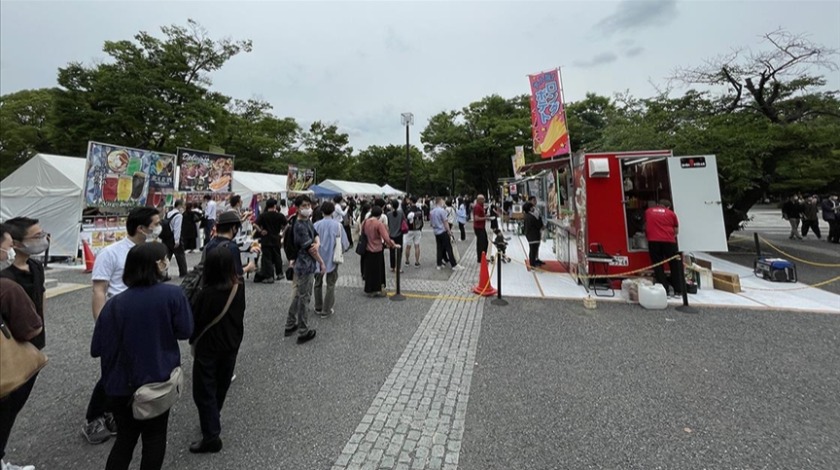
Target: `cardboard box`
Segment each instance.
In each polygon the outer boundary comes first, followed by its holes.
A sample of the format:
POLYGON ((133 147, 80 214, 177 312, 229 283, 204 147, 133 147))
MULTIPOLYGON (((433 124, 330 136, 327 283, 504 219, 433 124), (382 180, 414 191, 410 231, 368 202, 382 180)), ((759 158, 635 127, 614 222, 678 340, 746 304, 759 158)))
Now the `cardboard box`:
POLYGON ((737 274, 728 273, 720 271, 712 271, 714 289, 733 293, 737 293, 741 292, 740 279, 737 274))

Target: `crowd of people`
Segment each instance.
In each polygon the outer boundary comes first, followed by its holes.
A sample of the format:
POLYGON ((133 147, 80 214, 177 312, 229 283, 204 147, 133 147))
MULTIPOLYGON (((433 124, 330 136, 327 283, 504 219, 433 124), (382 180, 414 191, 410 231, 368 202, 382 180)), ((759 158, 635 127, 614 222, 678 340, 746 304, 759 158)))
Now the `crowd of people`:
POLYGON ((817 194, 805 198, 800 194, 795 194, 782 204, 782 216, 790 225, 789 239, 801 240, 808 236, 809 230, 819 239, 823 239, 819 225, 820 215, 829 226, 829 232, 827 236, 827 241, 835 244, 840 243, 840 204, 837 193, 821 200, 817 194))
MULTIPOLYGON (((145 417, 137 413, 137 395, 144 386, 172 383, 180 376, 181 358, 179 341, 189 340, 194 358, 192 368, 192 396, 198 415, 202 436, 188 446, 191 453, 213 453, 222 450, 220 414, 233 379, 239 348, 243 338, 246 306, 245 281, 252 273, 254 282, 270 284, 285 278, 292 282, 292 294, 284 330, 285 336, 297 335, 297 344, 304 344, 317 336, 308 319, 310 310, 323 319, 335 314, 335 289, 345 254, 356 244, 366 296, 385 297, 386 269, 394 271, 421 267, 421 242, 425 223, 430 224, 436 240, 436 269, 463 270, 451 244, 466 240, 465 226, 471 218, 478 238, 477 262, 487 248, 486 220, 498 230, 498 207, 493 203, 488 216, 483 196, 477 196, 474 204, 465 198, 342 198, 317 203, 305 195, 297 197, 292 204, 268 198, 253 211, 243 209, 241 197, 234 196, 224 203, 205 197, 203 205, 177 201, 165 213, 149 207, 133 208, 126 217, 126 237, 97 253, 92 272, 91 311, 93 319, 90 355, 99 359, 100 377, 92 386, 81 434, 91 445, 116 438, 105 465, 106 470, 128 469, 138 442, 142 439, 141 469, 161 469, 167 448, 168 409, 145 417), (198 251, 202 237, 201 260, 190 272, 185 253, 198 251), (170 284, 170 262, 174 258, 183 285, 170 284), (289 266, 284 270, 284 254, 289 266)), ((0 314, 12 337, 41 349, 47 344, 44 326, 45 277, 43 264, 31 258, 46 252, 50 239, 37 220, 19 216, 0 225, 0 314)), ((0 400, 0 457, 3 470, 31 470, 35 467, 6 463, 4 452, 16 417, 30 397, 38 373, 0 400)))

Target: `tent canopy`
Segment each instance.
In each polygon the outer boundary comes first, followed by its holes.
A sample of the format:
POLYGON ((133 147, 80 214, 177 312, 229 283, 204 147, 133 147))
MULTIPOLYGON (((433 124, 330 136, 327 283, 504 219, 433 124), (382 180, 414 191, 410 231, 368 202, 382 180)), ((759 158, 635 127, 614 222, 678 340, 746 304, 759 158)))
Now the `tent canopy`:
POLYGON ((338 180, 326 179, 317 186, 338 192, 343 195, 377 195, 381 196, 383 192, 382 188, 376 184, 338 180))
POLYGON ((313 192, 314 196, 320 199, 329 199, 340 195, 339 191, 335 191, 318 185, 309 186, 309 190, 313 192))
POLYGON ((405 193, 393 187, 389 184, 385 184, 385 185, 381 187, 384 194, 390 196, 401 196, 405 195, 405 193))
POLYGON ((232 191, 243 198, 243 207, 250 207, 252 198, 255 194, 266 193, 279 193, 281 198, 286 198, 286 184, 287 176, 274 174, 247 172, 235 170, 233 174, 232 191))
POLYGON ((78 249, 83 205, 83 189, 86 166, 86 160, 81 158, 42 154, 37 154, 8 176, 0 184, 0 220, 4 221, 14 217, 23 216, 38 219, 44 231, 51 234, 50 255, 76 257, 78 249))

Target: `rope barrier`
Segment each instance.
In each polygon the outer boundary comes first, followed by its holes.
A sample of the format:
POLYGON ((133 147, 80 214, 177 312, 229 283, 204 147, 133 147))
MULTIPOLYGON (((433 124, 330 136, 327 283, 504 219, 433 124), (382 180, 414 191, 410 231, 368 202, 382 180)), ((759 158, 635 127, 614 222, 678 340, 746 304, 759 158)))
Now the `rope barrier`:
POLYGON ((759 239, 766 244, 772 249, 785 256, 798 262, 803 263, 807 265, 818 267, 835 268, 840 268, 840 263, 820 263, 808 261, 794 256, 780 249, 766 239, 759 235, 759 239))
MULTIPOLYGON (((596 279, 619 278, 626 277, 630 275, 650 270, 654 268, 665 264, 673 260, 679 259, 681 255, 675 255, 662 261, 645 267, 630 271, 615 274, 597 275, 588 275, 578 274, 578 277, 588 280, 589 279, 596 279)), ((531 267, 531 269, 542 273, 562 275, 567 273, 560 273, 544 270, 537 267, 531 267)), ((528 264, 518 260, 511 259, 511 261, 519 263, 528 266, 528 264)))

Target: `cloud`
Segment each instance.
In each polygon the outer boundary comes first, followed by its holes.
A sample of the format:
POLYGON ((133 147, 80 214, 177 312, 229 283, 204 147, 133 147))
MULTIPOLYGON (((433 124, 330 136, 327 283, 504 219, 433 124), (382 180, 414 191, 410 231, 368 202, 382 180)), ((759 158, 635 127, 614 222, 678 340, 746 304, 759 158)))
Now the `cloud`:
POLYGON ((608 34, 638 30, 654 26, 660 26, 675 19, 677 15, 676 0, 624 0, 618 6, 616 11, 601 20, 594 27, 602 33, 608 34))
POLYGON ((386 31, 385 40, 385 45, 388 50, 402 54, 408 53, 413 51, 413 47, 402 37, 397 33, 393 27, 389 27, 386 31))
POLYGON ((625 56, 630 58, 635 57, 639 55, 644 51, 644 47, 636 46, 638 47, 633 47, 625 51, 625 56))
POLYGON ((585 68, 589 68, 607 64, 614 62, 618 59, 617 55, 612 52, 604 52, 596 55, 589 60, 581 60, 573 62, 577 66, 585 68))

